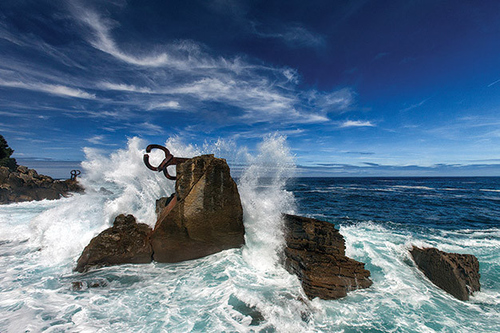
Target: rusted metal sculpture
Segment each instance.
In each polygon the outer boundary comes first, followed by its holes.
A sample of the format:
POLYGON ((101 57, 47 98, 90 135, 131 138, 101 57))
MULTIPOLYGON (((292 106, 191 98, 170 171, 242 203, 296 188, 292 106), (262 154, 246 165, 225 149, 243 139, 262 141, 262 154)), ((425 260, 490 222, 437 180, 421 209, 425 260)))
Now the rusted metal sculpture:
POLYGON ((189 158, 184 158, 174 157, 166 147, 156 144, 152 144, 147 146, 146 153, 150 153, 154 149, 160 149, 165 153, 165 157, 161 163, 156 167, 152 166, 149 161, 149 155, 145 153, 143 158, 145 165, 151 170, 161 172, 162 170, 166 178, 172 180, 176 180, 176 176, 173 176, 168 173, 167 167, 171 165, 177 165, 185 162, 189 158))
POLYGON ((81 172, 80 170, 71 170, 70 175, 71 173, 71 177, 70 179, 74 181, 76 181, 78 176, 82 173, 81 172))

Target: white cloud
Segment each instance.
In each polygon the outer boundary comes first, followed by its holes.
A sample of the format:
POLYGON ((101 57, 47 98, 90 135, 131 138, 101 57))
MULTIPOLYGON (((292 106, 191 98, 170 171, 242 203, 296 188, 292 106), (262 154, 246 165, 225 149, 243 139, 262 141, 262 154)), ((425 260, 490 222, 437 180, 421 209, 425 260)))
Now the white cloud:
POLYGON ((138 87, 133 85, 121 84, 114 83, 108 82, 103 82, 97 85, 103 89, 118 91, 134 92, 141 93, 152 93, 151 89, 147 87, 138 87))
POLYGON ((355 92, 350 88, 342 88, 342 89, 334 91, 328 93, 315 91, 311 91, 309 98, 311 100, 311 104, 326 113, 342 113, 347 111, 353 104, 355 100, 355 92))
POLYGON ((104 139, 104 136, 102 135, 97 135, 90 138, 84 139, 90 143, 95 144, 102 144, 104 139))
POLYGON ((8 81, 7 81, 0 79, 0 86, 15 88, 37 91, 43 92, 55 95, 67 97, 73 97, 85 99, 94 99, 96 98, 95 94, 91 94, 79 89, 69 87, 57 84, 50 84, 35 82, 8 81))
POLYGON ((369 121, 357 121, 347 120, 340 125, 341 128, 358 127, 374 127, 377 125, 375 125, 369 121))
POLYGON ((111 23, 110 21, 106 22, 95 12, 82 8, 78 8, 75 12, 81 21, 93 30, 93 39, 89 42, 96 48, 111 55, 116 58, 133 65, 141 66, 156 67, 169 64, 169 56, 165 53, 160 53, 156 55, 139 57, 134 55, 127 54, 120 49, 110 35, 110 27, 111 23))
POLYGON ((148 110, 161 109, 180 109, 180 105, 179 102, 175 101, 167 101, 165 102, 153 103, 149 106, 148 110))

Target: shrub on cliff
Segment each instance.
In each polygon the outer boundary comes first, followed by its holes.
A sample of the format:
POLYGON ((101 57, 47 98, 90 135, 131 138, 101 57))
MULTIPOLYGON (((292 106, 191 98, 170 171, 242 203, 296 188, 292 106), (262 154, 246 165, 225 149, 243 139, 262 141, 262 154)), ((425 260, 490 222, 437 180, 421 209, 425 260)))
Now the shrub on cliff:
POLYGON ((15 159, 10 157, 13 153, 15 151, 8 146, 7 142, 1 134, 0 136, 0 166, 8 167, 11 171, 15 171, 17 168, 17 163, 15 159))

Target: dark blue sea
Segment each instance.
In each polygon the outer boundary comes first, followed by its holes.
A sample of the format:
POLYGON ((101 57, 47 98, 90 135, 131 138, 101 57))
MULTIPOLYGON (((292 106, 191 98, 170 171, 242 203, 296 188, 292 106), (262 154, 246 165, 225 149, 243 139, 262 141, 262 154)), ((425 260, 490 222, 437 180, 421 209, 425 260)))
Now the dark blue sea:
MULTIPOLYGON (((57 200, 0 205, 0 332, 465 332, 500 332, 500 178, 293 178, 293 158, 283 139, 274 137, 264 141, 254 158, 250 157, 236 179, 245 215, 246 244, 243 248, 229 250, 201 259, 175 264, 126 265, 97 269, 84 274, 74 273, 75 263, 83 249, 95 235, 110 226, 115 216, 121 213, 134 214, 139 221, 155 225, 155 200, 174 191, 174 183, 146 169, 142 163, 145 143, 134 137, 127 146, 106 157, 97 151, 86 150, 87 157, 82 165, 82 181, 87 193, 57 200), (331 301, 307 300, 296 277, 287 273, 279 264, 279 254, 283 244, 282 212, 294 213, 332 222, 346 239, 346 255, 366 264, 374 283, 370 288, 349 293, 345 298, 331 301), (436 247, 443 251, 474 254, 480 262, 481 288, 468 302, 460 301, 433 285, 415 266, 408 252, 412 245, 436 247), (80 291, 73 288, 75 281, 84 287, 80 291)), ((174 142, 166 142, 174 155, 187 157, 206 152, 189 146, 176 146, 174 142)))

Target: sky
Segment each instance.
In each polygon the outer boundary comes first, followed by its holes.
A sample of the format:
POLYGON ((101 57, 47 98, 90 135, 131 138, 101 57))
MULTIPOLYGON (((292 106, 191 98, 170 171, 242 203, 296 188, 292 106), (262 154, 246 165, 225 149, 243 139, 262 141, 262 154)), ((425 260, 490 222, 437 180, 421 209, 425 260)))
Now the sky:
POLYGON ((145 1, 1 0, 0 5, 0 132, 15 151, 18 161, 67 165, 84 159, 83 147, 91 147, 108 153, 125 147, 128 139, 137 136, 150 143, 164 143, 169 136, 181 139, 187 144, 200 145, 222 139, 253 151, 263 137, 277 133, 286 137, 301 175, 320 176, 500 176, 500 1, 440 0, 395 0, 259 1, 241 0, 145 1))

